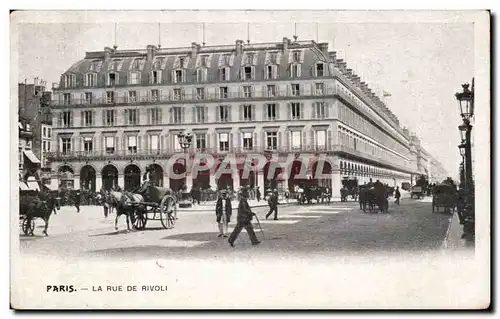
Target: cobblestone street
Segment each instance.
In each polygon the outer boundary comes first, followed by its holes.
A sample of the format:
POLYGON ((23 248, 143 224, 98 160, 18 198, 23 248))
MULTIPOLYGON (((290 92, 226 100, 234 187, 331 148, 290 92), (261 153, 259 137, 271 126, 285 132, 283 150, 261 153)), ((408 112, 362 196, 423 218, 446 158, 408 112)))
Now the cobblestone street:
MULTIPOLYGON (((262 234, 254 218, 254 225, 257 235, 262 242, 260 246, 251 246, 247 235, 243 230, 232 249, 225 239, 217 237, 217 227, 213 210, 209 204, 204 210, 196 206, 192 209, 179 209, 179 217, 174 229, 163 229, 159 221, 149 221, 144 231, 126 231, 125 217, 121 216, 118 223, 119 231, 114 230, 114 214, 105 220, 101 207, 83 206, 79 215, 74 207, 64 207, 50 220, 49 237, 41 237, 43 222, 37 221, 34 237, 21 237, 21 251, 30 254, 44 254, 49 251, 57 256, 121 258, 139 258, 143 259, 172 257, 176 259, 198 257, 235 258, 248 255, 281 257, 304 254, 310 255, 361 254, 367 252, 427 251, 441 249, 446 233, 450 218, 448 214, 432 214, 430 203, 426 200, 403 199, 400 207, 391 202, 389 214, 362 213, 357 202, 322 204, 303 206, 295 204, 283 205, 279 206, 279 220, 264 220, 268 207, 255 207, 254 211, 258 216, 263 230, 262 234)), ((234 210, 229 232, 234 227, 236 210, 234 210)))

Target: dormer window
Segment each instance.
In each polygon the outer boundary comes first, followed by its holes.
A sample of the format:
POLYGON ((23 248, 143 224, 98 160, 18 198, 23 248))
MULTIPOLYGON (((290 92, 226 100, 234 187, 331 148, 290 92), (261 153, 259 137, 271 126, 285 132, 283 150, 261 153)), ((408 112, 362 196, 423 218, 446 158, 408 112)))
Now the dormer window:
POLYGON ((129 75, 129 84, 133 85, 140 84, 141 79, 140 72, 130 72, 129 75))
POLYGON ((153 65, 153 69, 161 69, 161 66, 164 60, 164 58, 157 58, 154 63, 153 65))
POLYGON ((109 67, 109 70, 114 70, 119 71, 122 61, 123 60, 117 59, 116 59, 112 61, 109 67))
POLYGON ((161 82, 162 75, 162 71, 160 70, 155 70, 151 71, 150 79, 150 83, 153 84, 160 84, 161 82))
POLYGON ((207 80, 207 69, 204 67, 196 70, 197 83, 198 82, 206 82, 207 80))
POLYGON ((177 70, 173 71, 173 77, 174 83, 180 83, 184 82, 184 71, 182 70, 177 70))
POLYGON ((134 59, 132 63, 130 68, 132 69, 130 70, 139 70, 139 65, 140 65, 139 61, 141 60, 138 59, 134 59))
POLYGON ((102 66, 102 61, 98 60, 93 60, 90 64, 89 71, 94 72, 99 72, 100 70, 101 64, 102 66))
POLYGON ((245 63, 248 64, 253 64, 254 54, 255 53, 248 53, 247 52, 246 57, 245 63))
POLYGON ((300 62, 301 58, 301 51, 293 51, 293 59, 292 61, 297 63, 300 62))
POLYGON ((301 76, 301 65, 299 64, 291 64, 290 67, 290 76, 293 78, 297 78, 301 76))
POLYGON ((230 68, 228 67, 224 67, 219 69, 219 81, 229 81, 230 79, 230 68))
POLYGON ((246 81, 253 80, 254 78, 254 67, 252 66, 247 66, 242 68, 242 79, 246 81))
POLYGON ((63 76, 64 82, 64 87, 67 88, 71 88, 76 86, 76 75, 72 74, 67 74, 63 76))
POLYGON ((277 70, 278 70, 276 65, 267 65, 265 69, 265 78, 268 79, 276 79, 277 77, 277 70))
POLYGON ((93 73, 89 73, 85 75, 85 86, 88 87, 96 86, 97 84, 97 74, 93 73))
POLYGON ((316 74, 316 77, 323 77, 324 75, 324 64, 322 63, 317 63, 316 66, 315 70, 316 74))

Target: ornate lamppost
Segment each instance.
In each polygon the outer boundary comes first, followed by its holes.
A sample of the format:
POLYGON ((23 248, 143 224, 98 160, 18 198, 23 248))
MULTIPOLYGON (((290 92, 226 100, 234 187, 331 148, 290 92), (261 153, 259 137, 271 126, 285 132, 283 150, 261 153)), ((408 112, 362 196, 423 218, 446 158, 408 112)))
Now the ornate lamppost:
MULTIPOLYGON (((177 135, 179 143, 184 152, 184 154, 187 154, 188 149, 192 146, 191 145, 193 137, 191 133, 186 134, 182 132, 177 135)), ((182 207, 187 208, 192 207, 192 203, 189 199, 189 193, 187 189, 187 185, 183 184, 181 191, 181 200, 178 207, 182 207)), ((188 163, 186 158, 184 158, 184 163, 185 171, 187 174, 187 167, 188 163)))
POLYGON ((458 102, 463 123, 458 127, 461 135, 462 142, 459 146, 460 152, 464 159, 464 168, 465 174, 463 187, 465 192, 465 199, 463 217, 464 233, 462 238, 473 241, 475 234, 475 216, 474 193, 474 185, 472 171, 471 137, 472 126, 470 123, 474 115, 474 78, 472 81, 472 90, 469 89, 469 84, 462 84, 463 91, 455 94, 456 98, 458 102))

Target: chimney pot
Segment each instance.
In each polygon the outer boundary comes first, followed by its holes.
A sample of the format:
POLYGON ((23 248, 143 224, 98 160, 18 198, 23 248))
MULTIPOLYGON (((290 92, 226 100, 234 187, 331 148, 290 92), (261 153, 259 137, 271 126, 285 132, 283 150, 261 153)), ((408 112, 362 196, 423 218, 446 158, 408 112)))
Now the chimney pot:
POLYGON ((195 59, 197 55, 200 48, 200 45, 195 42, 192 42, 192 46, 191 57, 193 59, 195 59))
POLYGON ((153 61, 155 57, 157 49, 157 47, 153 45, 147 45, 147 61, 153 61))
POLYGON ((283 52, 289 51, 288 50, 288 46, 290 42, 290 41, 287 37, 283 37, 282 44, 283 42, 283 52))
POLYGON ((243 51, 243 40, 237 40, 235 41, 236 45, 236 54, 237 56, 242 55, 243 51))

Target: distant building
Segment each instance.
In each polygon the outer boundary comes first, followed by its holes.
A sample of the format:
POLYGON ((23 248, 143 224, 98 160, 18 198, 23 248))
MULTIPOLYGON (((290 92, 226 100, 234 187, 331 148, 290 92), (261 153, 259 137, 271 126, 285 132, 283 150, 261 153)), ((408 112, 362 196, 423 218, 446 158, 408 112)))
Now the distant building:
MULTIPOLYGON (((99 52, 87 52, 84 58, 67 69, 53 95, 54 129, 52 136, 52 168, 56 173, 53 183, 78 188, 108 188, 118 185, 128 190, 138 186, 146 166, 152 165, 159 177, 156 184, 178 189, 180 185, 206 187, 237 187, 245 185, 284 189, 308 181, 331 187, 337 196, 345 179, 357 179, 361 184, 372 178, 393 185, 409 182, 420 174, 425 174, 429 156, 421 146, 418 139, 400 126, 397 118, 360 78, 333 52, 328 52, 328 44, 311 41, 294 41, 284 38, 282 42, 247 44, 238 39, 235 44, 207 47, 196 44, 186 48, 158 48, 152 45, 142 50, 118 50, 108 47, 99 52), (290 164, 291 168, 278 165, 274 176, 267 176, 272 163, 268 161, 262 170, 243 178, 243 163, 238 163, 237 172, 216 178, 213 168, 208 174, 190 175, 182 182, 168 177, 167 161, 175 154, 183 151, 176 136, 179 132, 191 133, 195 136, 188 154, 209 153, 219 161, 231 153, 243 158, 245 154, 270 152, 278 157, 281 164, 290 155, 310 156, 305 163, 297 160, 290 164), (321 153, 330 159, 322 163, 324 177, 317 179, 315 173, 321 153), (294 177, 304 164, 307 168, 307 180, 301 180, 294 177), (289 168, 292 174, 284 176, 289 168)), ((184 164, 176 163, 173 171, 185 171, 184 164)))

